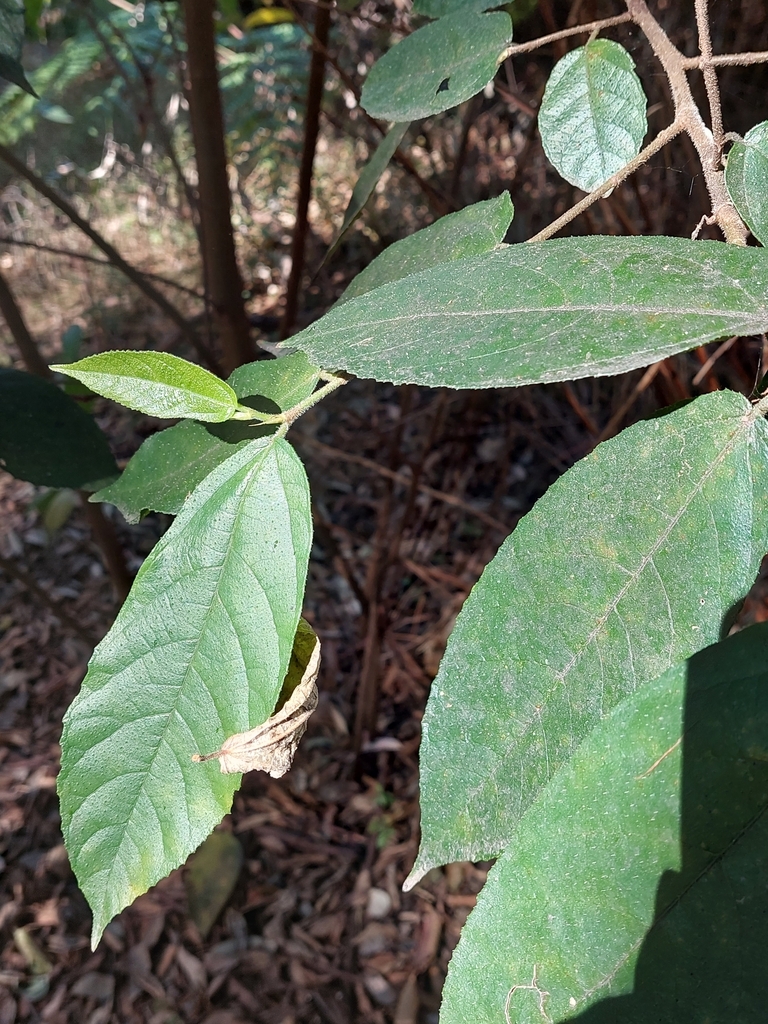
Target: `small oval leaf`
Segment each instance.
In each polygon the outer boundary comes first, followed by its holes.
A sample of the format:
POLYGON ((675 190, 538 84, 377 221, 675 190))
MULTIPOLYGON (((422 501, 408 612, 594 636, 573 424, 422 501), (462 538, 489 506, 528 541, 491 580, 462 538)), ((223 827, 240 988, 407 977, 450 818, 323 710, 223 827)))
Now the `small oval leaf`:
POLYGON ((566 180, 587 192, 591 191, 624 166, 639 153, 647 129, 646 98, 631 57, 621 45, 606 39, 595 39, 584 46, 570 52, 556 64, 548 81, 538 116, 538 125, 546 156, 566 180))
POLYGON ((592 1024, 679 1024, 683 1021, 759 1021, 766 1013, 765 949, 768 942, 768 903, 765 880, 768 863, 768 625, 761 623, 699 653, 630 696, 596 727, 565 769, 552 780, 520 822, 509 847, 491 871, 450 964, 440 1024, 540 1024, 543 1020, 592 1024))
POLYGON ((725 171, 726 185, 732 202, 756 239, 764 246, 768 246, 768 120, 755 126, 746 133, 743 142, 736 142, 728 154, 725 171))
POLYGON ((486 568, 459 615, 427 704, 420 757, 422 824, 421 850, 407 884, 414 885, 431 867, 456 860, 474 860, 499 852, 510 840, 519 817, 605 714, 632 692, 684 657, 717 640, 728 612, 749 590, 768 545, 768 425, 741 395, 720 390, 666 414, 634 425, 605 443, 563 475, 523 519, 486 568))
POLYGON ((361 105, 373 117, 394 121, 411 121, 444 111, 474 96, 494 77, 499 61, 512 36, 512 21, 505 12, 481 13, 457 11, 419 29, 394 46, 373 65, 362 91, 361 105))
POLYGON ((237 396, 229 385, 202 367, 167 353, 130 351, 111 351, 89 356, 74 363, 52 365, 52 369, 79 380, 96 393, 137 411, 160 418, 189 418, 207 422, 222 422, 230 419, 237 406, 237 396))
POLYGON ((311 542, 309 494, 304 468, 287 441, 272 437, 243 448, 216 469, 200 484, 173 524, 146 559, 112 629, 95 651, 81 690, 65 716, 59 789, 63 831, 72 867, 92 909, 94 946, 111 918, 187 858, 228 811, 240 776, 222 775, 215 764, 197 765, 190 760, 195 752, 219 749, 225 738, 265 721, 273 710, 287 672, 301 608, 311 542))

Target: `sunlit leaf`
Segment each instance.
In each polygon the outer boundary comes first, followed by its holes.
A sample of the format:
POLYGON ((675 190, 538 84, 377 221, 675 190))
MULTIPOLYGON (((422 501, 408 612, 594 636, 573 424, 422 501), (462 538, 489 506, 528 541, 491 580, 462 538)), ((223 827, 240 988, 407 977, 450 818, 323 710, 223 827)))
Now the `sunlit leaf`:
POLYGON ((271 715, 287 671, 303 597, 311 537, 308 485, 303 467, 287 441, 270 437, 243 448, 215 469, 198 487, 173 524, 146 559, 112 629, 95 651, 81 690, 65 717, 59 790, 63 831, 73 869, 93 911, 93 943, 116 913, 186 859, 228 811, 240 776, 220 774, 217 764, 194 764, 192 754, 219 748, 227 737, 253 727, 271 715))
POLYGON ((198 365, 167 353, 147 351, 109 351, 83 358, 77 362, 53 365, 52 369, 79 380, 96 393, 143 413, 161 418, 185 417, 207 422, 220 422, 228 420, 237 408, 237 398, 231 387, 213 374, 198 365))
POLYGON ((664 416, 641 422, 601 446, 557 480, 505 542, 468 598, 453 630, 427 705, 420 758, 422 843, 410 885, 435 865, 498 853, 511 839, 518 820, 536 796, 602 718, 625 697, 681 659, 717 640, 733 607, 746 595, 768 546, 768 424, 753 416, 749 402, 733 392, 708 394, 664 416))
MULTIPOLYGON (((176 515, 195 488, 216 466, 256 438, 273 434, 277 428, 252 421, 234 421, 211 425, 185 420, 147 438, 129 462, 119 479, 92 495, 91 501, 111 503, 118 507, 128 523, 136 523, 147 510, 176 515)), ((242 404, 257 408, 263 412, 284 412, 310 395, 317 384, 319 372, 301 352, 278 359, 257 361, 237 368, 227 381, 242 404)))

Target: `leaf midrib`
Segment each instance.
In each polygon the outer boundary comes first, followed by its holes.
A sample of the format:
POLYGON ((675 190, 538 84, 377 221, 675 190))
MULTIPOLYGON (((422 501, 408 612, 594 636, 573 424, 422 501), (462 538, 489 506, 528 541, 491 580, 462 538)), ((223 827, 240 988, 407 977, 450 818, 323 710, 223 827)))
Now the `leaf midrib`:
MULTIPOLYGON (((148 777, 161 746, 166 740, 166 735, 171 722, 177 713, 177 706, 188 680, 191 669, 190 667, 196 656, 213 606, 218 597, 220 579, 231 556, 234 539, 245 502, 245 493, 239 504, 224 557, 221 563, 216 586, 213 591, 210 602, 203 618, 203 624, 193 652, 190 656, 183 678, 179 684, 177 693, 172 708, 168 711, 166 724, 158 739, 154 752, 147 762, 143 774, 148 777)), ((146 788, 143 783, 137 792, 128 817, 121 827, 121 837, 104 886, 104 894, 108 892, 119 853, 124 843, 127 830, 132 820, 139 798, 146 788)), ((261 469, 265 460, 274 447, 276 436, 268 441, 260 455, 258 465, 252 466, 250 479, 246 487, 249 492, 254 476, 258 476, 258 472, 253 472, 261 469)), ((102 912, 107 899, 102 897, 100 908, 102 912)), ((151 805, 151 799, 147 797, 151 805)))

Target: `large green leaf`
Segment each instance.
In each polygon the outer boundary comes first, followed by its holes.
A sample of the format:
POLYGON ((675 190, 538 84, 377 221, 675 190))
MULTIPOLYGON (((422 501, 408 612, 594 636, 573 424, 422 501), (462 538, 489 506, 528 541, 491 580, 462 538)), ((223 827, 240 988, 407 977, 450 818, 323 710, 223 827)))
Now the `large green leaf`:
POLYGON ((88 414, 51 382, 11 368, 0 368, 0 466, 18 478, 43 486, 81 488, 115 476, 118 470, 105 436, 88 414))
POLYGON ((0 0, 0 76, 20 87, 33 96, 37 96, 26 78, 20 61, 25 31, 25 10, 23 0, 0 0))
POLYGON ((434 865, 498 853, 509 842, 517 821, 541 789, 604 715, 635 689, 718 638, 729 611, 748 591, 768 546, 768 424, 753 415, 749 401, 732 392, 716 392, 658 418, 638 423, 602 445, 559 479, 505 541, 468 598, 453 631, 426 708, 421 751, 422 846, 408 883, 412 885, 434 865))
POLYGON ((338 233, 323 259, 323 265, 331 257, 354 222, 362 212, 384 171, 395 153, 409 126, 409 121, 393 124, 360 174, 354 188, 338 233))
POLYGON ((76 362, 52 365, 52 369, 79 380, 95 392, 137 411, 161 418, 185 417, 207 422, 224 422, 236 411, 237 397, 229 385, 202 367, 167 353, 131 351, 109 351, 86 357, 76 362))
POLYGON ((148 556, 112 629, 94 652, 82 689, 65 716, 59 789, 63 830, 72 867, 92 909, 94 945, 111 917, 185 860, 229 809, 240 776, 221 775, 217 764, 193 764, 192 754, 219 749, 226 738, 267 720, 273 709, 287 670, 303 597, 311 537, 308 485, 302 465, 286 440, 270 438, 251 443, 219 466, 201 483, 164 537, 148 556))
POLYGON ((622 703, 593 733, 522 818, 511 844, 492 871, 451 962, 440 1024, 537 1024, 575 1019, 586 1024, 670 1024, 764 1020, 768 1001, 768 976, 765 969, 768 923, 768 624, 746 630, 678 665, 622 703))
POLYGON ((728 154, 725 172, 725 179, 729 195, 735 207, 758 241, 764 246, 768 245, 768 120, 755 126, 746 133, 743 142, 736 142, 728 154))
POLYGON ((591 191, 629 162, 638 153, 647 130, 646 99, 631 57, 621 45, 606 39, 595 39, 563 57, 555 66, 548 81, 539 112, 538 124, 544 149, 549 159, 564 178, 585 191, 591 191))
POLYGON ((484 88, 494 76, 501 58, 512 37, 512 21, 504 11, 487 14, 459 10, 419 29, 393 47, 375 63, 366 80, 361 97, 361 105, 373 117, 396 121, 411 121, 444 111, 468 99, 484 88))
POLYGON ((430 226, 392 244, 355 277, 340 299, 342 303, 383 285, 436 265, 487 252, 502 242, 514 214, 514 210, 509 194, 506 190, 497 198, 477 203, 458 212, 443 217, 430 226))
MULTIPOLYGON (((147 510, 177 514, 192 491, 216 466, 256 438, 274 433, 276 428, 253 421, 231 421, 223 424, 211 425, 185 420, 148 438, 134 455, 117 481, 92 495, 91 501, 112 503, 119 508, 128 523, 136 523, 147 510)), ((286 411, 312 393, 319 378, 319 371, 309 363, 301 352, 278 359, 257 361, 240 367, 233 372, 228 382, 242 403, 266 412, 286 411)))
POLYGON ((408 276, 335 308, 291 340, 291 345, 306 352, 316 363, 384 381, 461 388, 509 386, 621 373, 729 334, 756 334, 768 330, 768 254, 757 249, 663 237, 593 237, 557 239, 541 243, 511 245, 408 276))

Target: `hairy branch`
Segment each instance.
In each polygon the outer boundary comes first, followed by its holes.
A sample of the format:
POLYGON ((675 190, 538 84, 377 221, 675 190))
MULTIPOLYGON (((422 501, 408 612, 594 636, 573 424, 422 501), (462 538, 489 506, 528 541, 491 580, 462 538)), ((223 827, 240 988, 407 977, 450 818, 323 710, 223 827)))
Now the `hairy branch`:
POLYGON ((590 34, 614 26, 627 23, 633 20, 629 13, 568 28, 546 35, 525 43, 511 45, 503 54, 500 62, 511 56, 536 50, 552 42, 582 34, 590 34))
POLYGON ((713 140, 713 167, 719 170, 722 151, 724 142, 722 113, 718 81, 715 69, 712 64, 713 55, 709 21, 708 0, 696 0, 695 7, 701 57, 700 66, 703 76, 710 110, 713 140))
POLYGON ((559 231, 597 201, 621 183, 681 132, 684 128, 682 121, 675 121, 663 131, 631 161, 562 215, 537 234, 529 239, 528 242, 538 242, 546 240, 559 231))
POLYGON ((712 204, 713 215, 728 242, 746 246, 747 229, 732 204, 726 189, 724 175, 719 165, 719 153, 712 132, 706 127, 695 101, 687 78, 683 56, 651 13, 645 0, 626 0, 628 11, 635 23, 643 30, 653 50, 663 67, 669 81, 675 108, 675 123, 679 122, 691 139, 697 151, 712 204))
MULTIPOLYGON (((731 54, 713 55, 708 62, 714 67, 744 66, 768 63, 768 51, 756 51, 731 54)), ((687 70, 699 69, 702 64, 702 56, 684 57, 682 61, 683 67, 687 70)))

